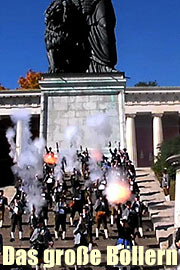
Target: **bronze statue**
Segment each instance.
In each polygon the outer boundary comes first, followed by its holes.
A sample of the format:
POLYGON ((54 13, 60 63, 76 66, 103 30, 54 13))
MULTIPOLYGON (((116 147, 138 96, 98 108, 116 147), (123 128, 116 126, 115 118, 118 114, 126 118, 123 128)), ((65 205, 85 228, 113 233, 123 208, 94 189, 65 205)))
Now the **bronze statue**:
POLYGON ((114 68, 117 60, 114 30, 115 26, 115 16, 111 0, 54 0, 46 11, 46 28, 45 39, 49 64, 49 73, 68 72, 108 72, 115 71, 114 68))

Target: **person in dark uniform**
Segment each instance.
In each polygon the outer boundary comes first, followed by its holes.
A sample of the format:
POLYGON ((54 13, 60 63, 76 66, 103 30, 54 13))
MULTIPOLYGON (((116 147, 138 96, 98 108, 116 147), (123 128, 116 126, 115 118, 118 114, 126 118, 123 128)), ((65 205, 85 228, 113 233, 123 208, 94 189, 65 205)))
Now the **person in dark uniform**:
POLYGON ((93 215, 91 208, 91 206, 87 204, 83 206, 83 210, 82 217, 85 223, 85 225, 87 229, 87 239, 89 246, 89 251, 91 251, 93 245, 92 228, 94 220, 93 215))
POLYGON ((136 178, 136 172, 135 167, 131 160, 129 160, 127 164, 127 168, 130 176, 133 180, 134 179, 136 178))
POLYGON ((24 191, 24 184, 23 180, 19 179, 18 179, 15 185, 16 191, 16 192, 13 198, 12 199, 12 203, 13 201, 16 197, 19 197, 21 201, 21 202, 25 207, 26 203, 26 193, 24 191))
POLYGON ((8 200, 4 195, 4 191, 2 190, 0 190, 0 228, 2 228, 4 219, 5 209, 8 205, 8 200))
POLYGON ((74 247, 76 248, 82 245, 84 246, 88 246, 87 232, 87 228, 85 223, 85 219, 83 219, 83 214, 81 213, 79 217, 79 220, 75 229, 73 232, 74 236, 74 247))
POLYGON ((72 205, 71 203, 71 210, 70 221, 70 225, 73 226, 73 220, 76 212, 78 212, 80 216, 81 212, 82 214, 83 204, 83 199, 82 192, 80 188, 80 186, 78 186, 75 191, 74 193, 72 205))
POLYGON ((120 203, 116 205, 116 212, 115 219, 118 232, 118 234, 121 230, 122 224, 121 226, 122 212, 122 204, 120 203))
POLYGON ((59 202, 57 202, 54 210, 55 214, 55 239, 58 240, 59 232, 59 228, 61 224, 62 232, 62 240, 64 240, 66 236, 66 220, 67 212, 68 208, 64 197, 61 197, 59 200, 59 202))
POLYGON ((39 214, 39 215, 44 221, 46 227, 48 224, 48 195, 45 189, 43 189, 41 196, 42 196, 43 204, 43 205, 39 214))
POLYGON ((119 167, 123 164, 121 164, 120 154, 118 152, 117 148, 114 148, 114 151, 112 151, 111 146, 111 142, 109 142, 109 151, 111 155, 111 162, 113 165, 113 167, 119 167))
POLYGON ((71 177, 70 181, 71 180, 72 191, 72 195, 73 197, 76 192, 76 188, 80 188, 81 186, 80 181, 81 175, 79 171, 74 168, 73 171, 73 175, 72 173, 71 177))
POLYGON ((144 204, 144 203, 140 201, 140 199, 139 195, 136 195, 134 199, 134 201, 131 208, 136 214, 136 223, 135 221, 136 227, 135 225, 136 229, 136 230, 139 236, 142 237, 143 237, 142 220, 142 216, 147 212, 147 208, 144 204))
POLYGON ((11 220, 11 237, 10 241, 14 241, 15 239, 14 232, 15 234, 16 225, 18 226, 19 232, 19 238, 21 241, 23 237, 22 220, 22 216, 24 212, 23 204, 20 199, 19 197, 16 197, 13 203, 11 203, 10 208, 10 212, 12 213, 11 220))
POLYGON ((43 260, 44 250, 48 248, 48 247, 52 247, 54 243, 53 242, 49 229, 46 227, 42 218, 40 218, 39 222, 38 220, 38 225, 36 229, 34 231, 30 239, 31 246, 32 248, 37 250, 38 252, 38 264, 36 267, 37 270, 41 268, 40 267, 43 262, 43 260))
POLYGON ((55 182, 55 180, 53 170, 51 170, 47 175, 44 180, 45 185, 46 183, 47 192, 47 196, 48 202, 51 208, 52 206, 52 201, 53 189, 55 182))
POLYGON ((178 228, 176 232, 175 241, 175 245, 178 250, 180 250, 180 228, 178 228))
POLYGON ((94 209, 96 212, 96 239, 100 238, 99 237, 99 231, 101 223, 103 224, 104 232, 106 240, 108 238, 107 221, 107 217, 109 214, 109 209, 107 200, 104 196, 100 195, 98 199, 97 199, 95 204, 94 209))
POLYGON ((55 188, 54 186, 53 193, 53 198, 54 202, 58 202, 61 197, 66 195, 66 194, 68 190, 67 185, 65 180, 61 181, 56 181, 55 188))
POLYGON ((170 180, 169 175, 167 169, 168 168, 164 168, 163 172, 161 185, 163 189, 165 197, 166 200, 169 201, 170 201, 169 188, 170 190, 170 180))

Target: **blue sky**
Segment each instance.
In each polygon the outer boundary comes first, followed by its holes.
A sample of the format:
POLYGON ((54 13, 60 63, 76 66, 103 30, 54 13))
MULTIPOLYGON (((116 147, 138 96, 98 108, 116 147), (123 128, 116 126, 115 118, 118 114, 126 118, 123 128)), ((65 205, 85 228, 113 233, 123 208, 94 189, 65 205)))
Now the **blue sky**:
MULTIPOLYGON (((180 5, 180 0, 140 0, 136 1, 130 0, 113 0, 117 20, 116 35, 118 58, 117 69, 125 72, 126 76, 131 78, 127 82, 127 86, 133 86, 136 82, 141 81, 157 80, 158 84, 164 86, 180 86, 180 21, 179 17, 180 5)), ((17 87, 17 81, 20 76, 25 76, 25 73, 30 69, 43 72, 47 72, 48 66, 44 41, 44 32, 45 28, 44 21, 44 12, 52 0, 36 0, 26 1, 20 0, 16 1, 8 0, 6 1, 1 1, 0 18, 0 83, 7 87, 12 89, 17 87)))

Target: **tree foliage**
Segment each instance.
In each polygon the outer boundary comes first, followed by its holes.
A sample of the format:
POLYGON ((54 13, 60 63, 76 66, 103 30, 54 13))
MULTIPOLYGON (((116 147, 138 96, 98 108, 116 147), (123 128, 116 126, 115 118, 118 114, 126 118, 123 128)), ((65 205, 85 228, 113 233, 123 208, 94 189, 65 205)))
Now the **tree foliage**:
POLYGON ((139 82, 134 85, 136 87, 141 87, 139 86, 143 87, 156 86, 158 86, 158 84, 156 80, 154 81, 145 82, 141 81, 139 82))
POLYGON ((20 89, 37 89, 41 88, 39 86, 39 80, 41 79, 42 73, 38 72, 35 72, 30 69, 26 74, 26 75, 25 79, 24 77, 20 77, 18 81, 19 86, 20 84, 20 89))
POLYGON ((8 90, 8 88, 6 88, 3 86, 2 85, 0 82, 0 90, 8 90))
POLYGON ((167 163, 166 159, 171 156, 175 155, 180 154, 180 136, 164 141, 161 145, 161 149, 156 162, 153 166, 152 168, 157 176, 160 177, 162 174, 164 168, 166 167, 171 178, 175 179, 175 174, 176 168, 172 166, 173 165, 167 163))

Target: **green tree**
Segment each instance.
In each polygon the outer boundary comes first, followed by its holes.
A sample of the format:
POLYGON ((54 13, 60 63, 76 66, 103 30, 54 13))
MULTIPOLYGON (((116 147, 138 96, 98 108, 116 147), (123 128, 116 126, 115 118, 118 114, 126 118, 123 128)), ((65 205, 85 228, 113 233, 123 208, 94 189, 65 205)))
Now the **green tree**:
POLYGON ((158 84, 156 80, 154 81, 145 82, 141 81, 139 82, 134 85, 136 87, 141 87, 139 86, 143 87, 156 86, 158 86, 158 84))
POLYGON ((171 200, 174 200, 175 198, 175 183, 176 167, 170 164, 166 161, 168 157, 175 155, 180 154, 180 136, 179 136, 166 141, 164 141, 161 145, 161 149, 156 162, 152 167, 153 170, 159 180, 161 181, 162 174, 165 167, 169 170, 168 171, 170 178, 170 192, 171 200))
POLYGON ((157 160, 152 167, 152 168, 157 176, 160 177, 161 177, 163 170, 165 167, 167 168, 170 175, 173 179, 175 176, 175 168, 170 164, 166 161, 168 157, 178 154, 180 154, 180 136, 164 141, 161 145, 160 153, 159 154, 157 158, 157 160))

